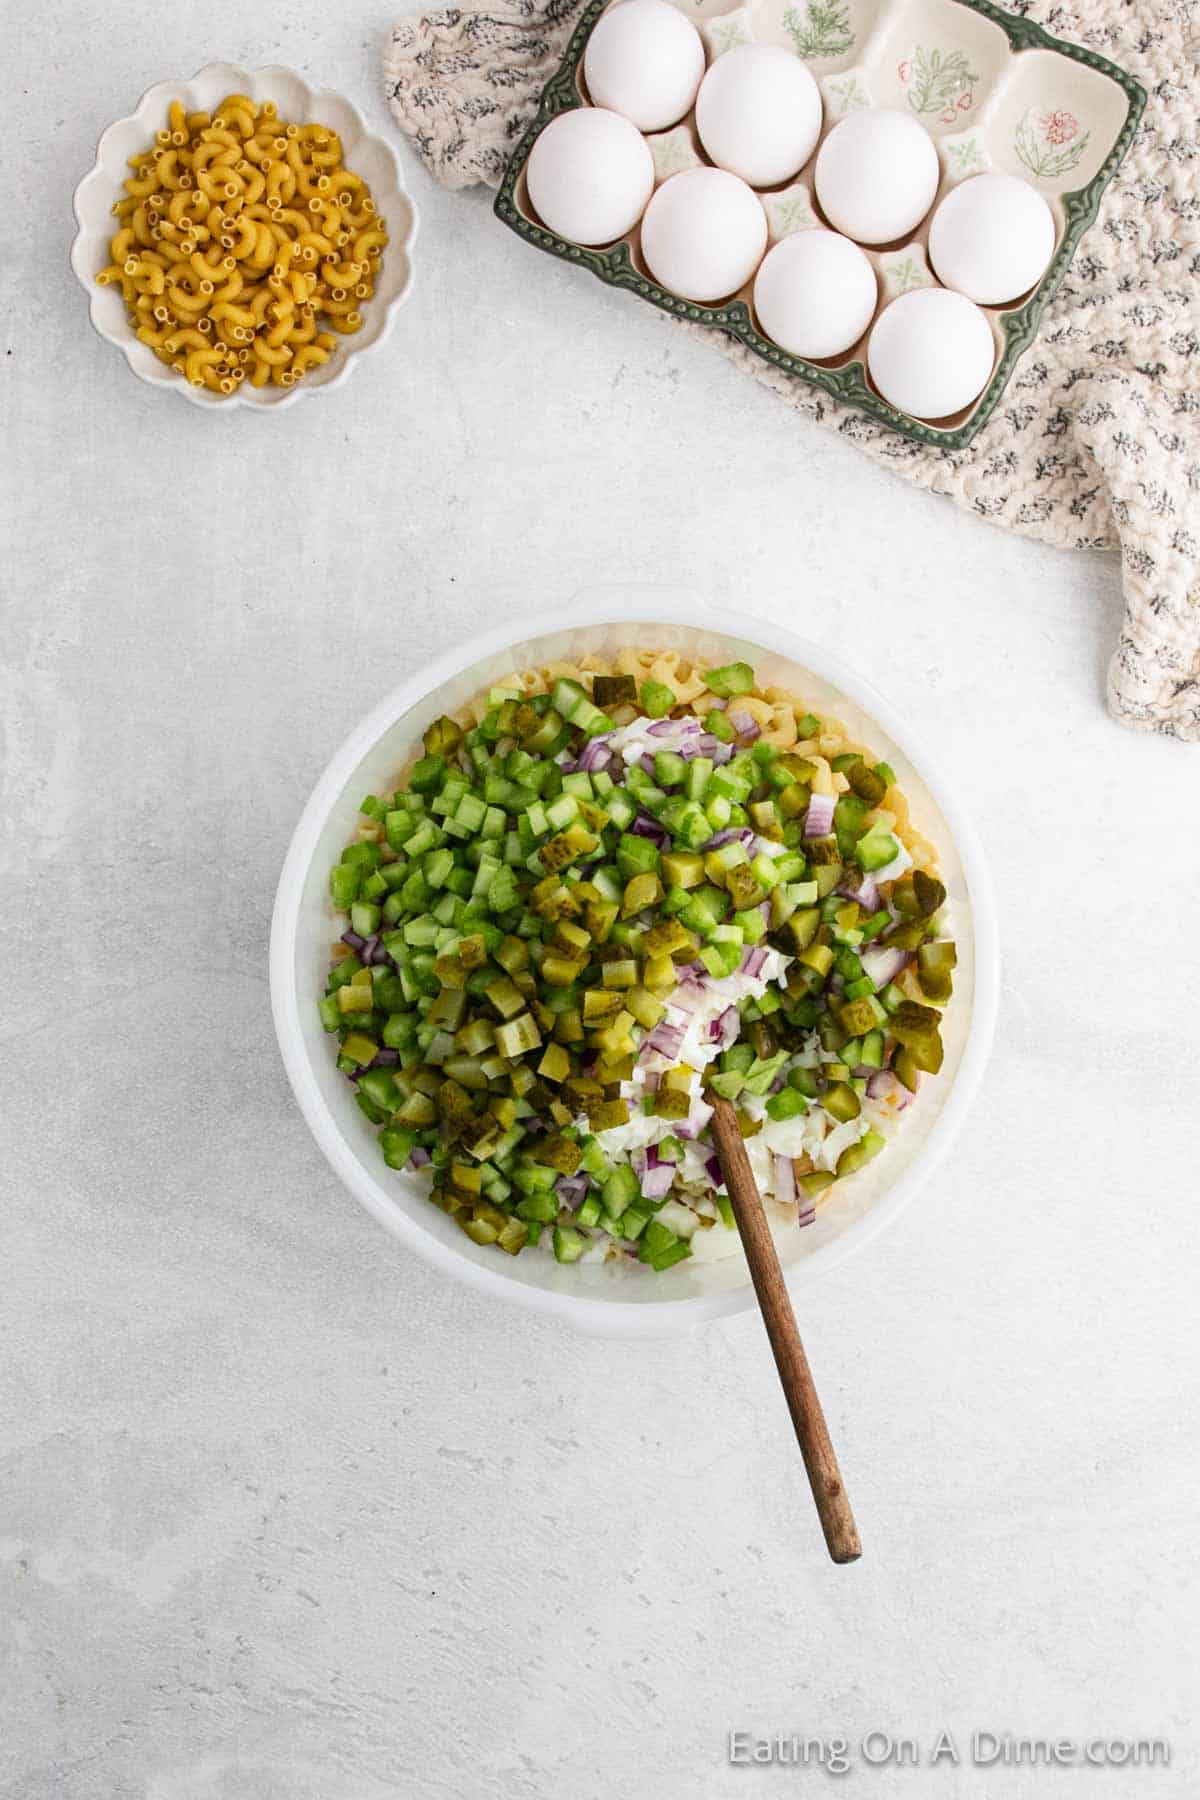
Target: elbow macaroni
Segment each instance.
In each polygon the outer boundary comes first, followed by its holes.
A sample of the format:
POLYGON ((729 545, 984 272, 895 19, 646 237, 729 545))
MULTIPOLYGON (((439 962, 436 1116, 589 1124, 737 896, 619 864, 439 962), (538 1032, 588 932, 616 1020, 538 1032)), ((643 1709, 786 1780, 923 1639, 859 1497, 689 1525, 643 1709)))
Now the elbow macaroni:
POLYGON ((342 166, 342 146, 335 131, 316 123, 297 125, 279 120, 274 103, 231 93, 211 116, 171 102, 167 123, 148 150, 131 158, 125 196, 111 209, 120 226, 110 242, 110 264, 97 275, 98 284, 120 286, 134 333, 192 384, 228 396, 244 381, 289 387, 329 359, 341 336, 355 333, 364 322, 358 305, 372 296, 388 235, 364 180, 342 166))

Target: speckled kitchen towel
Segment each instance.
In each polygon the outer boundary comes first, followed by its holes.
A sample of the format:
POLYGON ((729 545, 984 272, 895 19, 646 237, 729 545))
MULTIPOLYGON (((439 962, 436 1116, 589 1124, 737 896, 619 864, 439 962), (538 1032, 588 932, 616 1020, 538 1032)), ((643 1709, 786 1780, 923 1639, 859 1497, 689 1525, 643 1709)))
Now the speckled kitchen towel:
MULTIPOLYGON (((1019 0, 1012 9, 1117 61, 1145 85, 1150 99, 1134 142, 1042 323, 1041 334, 1019 363, 997 412, 966 450, 927 450, 769 366, 742 346, 694 325, 670 323, 702 335, 791 404, 924 488, 947 495, 982 517, 1058 546, 1121 550, 1126 614, 1109 673, 1109 706, 1115 717, 1131 727, 1200 742, 1200 15, 1193 22, 1191 0, 1155 0, 1135 7, 1120 0, 1019 0)), ((502 0, 488 9, 458 8, 403 19, 395 26, 384 57, 387 94, 395 116, 434 176, 446 186, 498 185, 508 157, 559 61, 583 0, 502 0)))

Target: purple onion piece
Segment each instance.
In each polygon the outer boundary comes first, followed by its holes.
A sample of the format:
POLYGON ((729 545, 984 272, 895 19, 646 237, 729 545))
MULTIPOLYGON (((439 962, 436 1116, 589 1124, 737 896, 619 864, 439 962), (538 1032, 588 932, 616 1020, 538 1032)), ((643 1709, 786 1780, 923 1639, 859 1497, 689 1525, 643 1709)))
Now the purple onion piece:
POLYGON ((675 1176, 674 1166, 668 1163, 664 1163, 648 1168, 640 1180, 643 1193, 650 1199, 664 1199, 672 1187, 675 1176))
POLYGON ((776 1199, 783 1204, 792 1204, 796 1198, 796 1188, 794 1166, 790 1157, 777 1153, 774 1157, 774 1182, 776 1199))
POLYGON ((396 1066, 399 1062, 399 1051, 393 1048, 386 1047, 379 1050, 368 1066, 372 1069, 396 1066))
POLYGON ((412 1151, 408 1160, 408 1168, 417 1169, 428 1165, 432 1161, 430 1151, 422 1146, 416 1146, 412 1151))
POLYGON ((364 937, 350 929, 343 933, 340 941, 346 945, 357 954, 361 951, 366 941, 364 937))
POLYGON ((827 837, 832 832, 835 803, 835 796, 823 794, 812 794, 805 819, 804 837, 827 837))
POLYGON ((877 989, 882 989, 895 980, 909 960, 909 955, 901 949, 884 944, 870 947, 861 953, 861 960, 864 972, 874 982, 877 989))
POLYGON ((750 741, 755 741, 761 734, 761 727, 749 712, 730 710, 727 715, 730 724, 737 732, 739 736, 750 741))
POLYGON ((655 843, 660 849, 669 843, 669 835, 663 826, 649 815, 641 811, 630 828, 631 835, 643 837, 655 843))

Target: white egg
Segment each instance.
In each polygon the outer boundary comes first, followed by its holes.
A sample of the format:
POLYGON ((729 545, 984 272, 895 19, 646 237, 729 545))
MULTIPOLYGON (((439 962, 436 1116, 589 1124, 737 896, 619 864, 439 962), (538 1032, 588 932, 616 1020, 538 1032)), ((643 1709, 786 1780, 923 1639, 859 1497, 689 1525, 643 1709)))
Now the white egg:
POLYGON ((754 187, 772 187, 789 179, 807 162, 817 144, 822 118, 821 96, 809 69, 790 51, 768 44, 743 44, 718 57, 703 78, 696 102, 696 127, 705 151, 715 164, 734 173, 754 187))
POLYGON ((1052 259, 1056 234, 1053 216, 1045 199, 1031 185, 1014 176, 995 172, 980 174, 951 189, 932 216, 928 241, 929 259, 940 282, 980 304, 999 305, 1018 298, 1038 282, 1052 259))
POLYGON ((878 298, 875 271, 863 251, 848 239, 830 231, 809 229, 787 236, 767 254, 756 276, 753 299, 759 325, 766 336, 792 354, 816 359, 835 357, 855 344, 869 325, 878 298))
POLYGON ((974 303, 957 293, 933 287, 911 291, 892 302, 878 317, 868 341, 868 370, 881 395, 900 411, 922 419, 941 419, 959 411, 975 400, 986 385, 994 365, 996 347, 987 318, 974 303))
POLYGON ((939 158, 931 137, 913 116, 894 110, 871 109, 852 112, 835 126, 822 145, 815 166, 816 195, 827 219, 837 230, 861 243, 881 244, 903 236, 918 224, 933 202, 940 178, 939 158))
POLYGON ((643 137, 626 118, 601 108, 580 107, 557 116, 546 126, 534 144, 525 169, 530 202, 546 227, 569 241, 583 245, 608 244, 634 228, 654 188, 653 157, 643 137))
POLYGON ((670 177, 655 193, 645 213, 641 231, 642 254, 651 273, 666 289, 684 298, 707 302, 725 298, 748 282, 763 255, 767 240, 767 219, 760 200, 743 180, 721 169, 697 166, 670 177))
POLYGON ((668 0, 623 0, 601 15, 588 41, 583 66, 588 92, 594 104, 620 113, 643 131, 657 131, 676 124, 692 106, 705 69, 704 45, 694 25, 668 0))

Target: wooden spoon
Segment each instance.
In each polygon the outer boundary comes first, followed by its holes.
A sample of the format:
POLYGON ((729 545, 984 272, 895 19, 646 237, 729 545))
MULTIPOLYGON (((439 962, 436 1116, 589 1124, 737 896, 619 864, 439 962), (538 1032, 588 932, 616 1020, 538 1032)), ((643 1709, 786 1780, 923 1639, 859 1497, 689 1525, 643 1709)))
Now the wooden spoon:
POLYGON ((769 1225, 751 1169, 733 1105, 711 1092, 706 1096, 713 1108, 712 1134, 764 1321, 831 1558, 838 1564, 852 1562, 861 1556, 861 1542, 801 1339, 769 1225))

